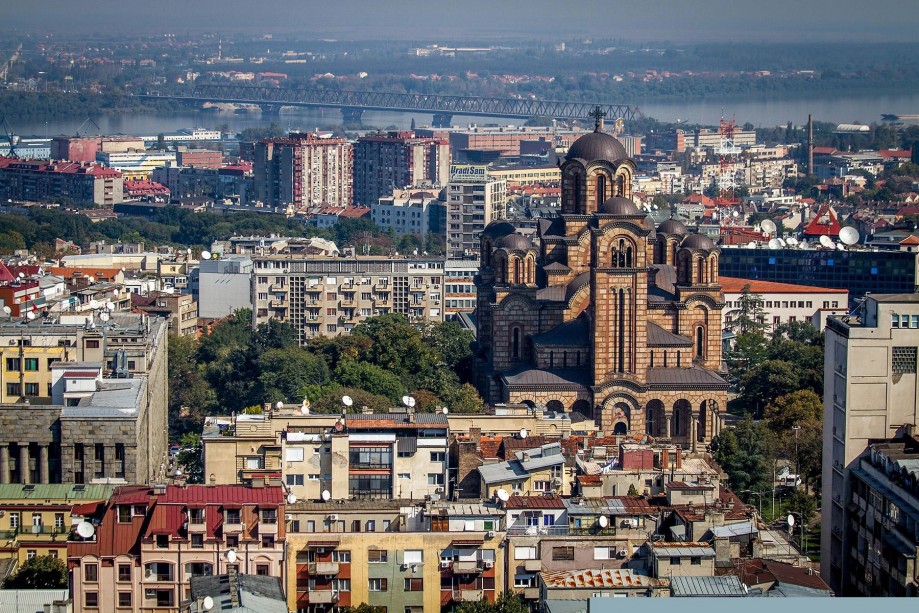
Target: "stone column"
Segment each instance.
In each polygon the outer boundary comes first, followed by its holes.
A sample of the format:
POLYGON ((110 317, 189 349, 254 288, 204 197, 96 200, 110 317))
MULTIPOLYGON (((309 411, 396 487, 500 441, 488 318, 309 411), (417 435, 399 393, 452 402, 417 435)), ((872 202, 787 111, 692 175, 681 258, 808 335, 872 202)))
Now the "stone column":
POLYGON ((44 484, 46 483, 50 483, 49 476, 49 462, 48 445, 43 444, 39 446, 39 457, 38 461, 39 477, 39 482, 44 484))
POLYGON ((673 415, 672 411, 665 413, 665 426, 666 424, 665 433, 665 438, 669 439, 671 438, 671 434, 673 415))
POLYGON ((691 444, 691 449, 694 453, 697 449, 698 435, 698 422, 699 416, 696 412, 691 414, 691 419, 689 436, 691 444))
POLYGON ((3 444, 0 448, 0 483, 5 484, 10 483, 9 448, 8 444, 3 444))
POLYGON ((23 484, 27 484, 31 483, 29 455, 29 447, 27 443, 25 444, 20 444, 19 451, 19 470, 21 482, 23 484))

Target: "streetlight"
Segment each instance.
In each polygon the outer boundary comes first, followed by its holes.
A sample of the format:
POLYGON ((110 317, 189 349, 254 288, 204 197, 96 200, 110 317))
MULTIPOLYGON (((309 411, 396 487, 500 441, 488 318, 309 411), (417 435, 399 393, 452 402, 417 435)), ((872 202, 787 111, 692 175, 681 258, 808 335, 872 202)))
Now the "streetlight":
POLYGON ((762 496, 767 492, 758 492, 750 490, 741 490, 741 493, 749 493, 752 495, 758 496, 758 505, 760 518, 762 518, 762 496))
POLYGON ((795 451, 794 455, 795 469, 796 479, 800 477, 800 473, 798 459, 798 434, 801 427, 797 425, 793 425, 792 430, 794 431, 795 439, 795 451))

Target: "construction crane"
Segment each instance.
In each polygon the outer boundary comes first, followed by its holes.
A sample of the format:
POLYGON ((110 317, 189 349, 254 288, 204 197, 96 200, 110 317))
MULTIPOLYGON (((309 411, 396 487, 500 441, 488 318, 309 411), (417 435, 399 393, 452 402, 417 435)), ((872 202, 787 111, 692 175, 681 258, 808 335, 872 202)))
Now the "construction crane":
POLYGON ((16 151, 16 140, 13 132, 5 115, 0 115, 0 126, 3 130, 3 135, 9 146, 9 151, 6 157, 14 158, 18 158, 18 155, 16 151))
POLYGON ((101 132, 101 129, 95 121, 91 117, 87 117, 84 121, 76 131, 74 137, 78 138, 81 137, 81 131, 85 128, 88 123, 92 123, 92 125, 96 128, 97 132, 101 132))

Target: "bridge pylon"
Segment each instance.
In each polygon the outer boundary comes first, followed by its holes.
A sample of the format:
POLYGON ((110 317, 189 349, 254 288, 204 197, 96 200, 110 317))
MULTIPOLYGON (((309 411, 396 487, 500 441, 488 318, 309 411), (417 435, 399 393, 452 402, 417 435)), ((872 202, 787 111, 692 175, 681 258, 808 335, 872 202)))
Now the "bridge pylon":
POLYGON ((342 117, 343 115, 343 121, 345 125, 360 125, 362 122, 362 115, 365 109, 358 107, 341 107, 342 117))
POLYGON ((432 127, 439 128, 447 128, 451 127, 452 123, 452 113, 435 113, 433 116, 432 127))

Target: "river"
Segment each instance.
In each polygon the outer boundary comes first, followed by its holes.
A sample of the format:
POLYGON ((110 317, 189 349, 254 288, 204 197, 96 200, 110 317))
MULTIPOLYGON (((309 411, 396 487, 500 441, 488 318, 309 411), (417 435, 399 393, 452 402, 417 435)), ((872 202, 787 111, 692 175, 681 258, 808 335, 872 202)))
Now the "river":
MULTIPOLYGON (((868 123, 881 121, 881 113, 906 114, 919 114, 919 93, 871 97, 834 97, 782 100, 757 99, 723 102, 712 100, 685 102, 661 102, 647 101, 637 104, 644 115, 668 122, 684 121, 716 126, 721 117, 736 119, 738 126, 748 122, 758 127, 771 127, 785 124, 790 121, 797 125, 804 124, 810 112, 815 120, 839 123, 868 123)), ((94 118, 103 134, 155 135, 161 133, 172 133, 183 128, 215 129, 226 124, 232 132, 277 122, 285 129, 306 131, 342 124, 341 113, 335 109, 299 109, 287 109, 278 117, 263 117, 258 113, 223 113, 187 111, 165 114, 116 114, 94 118)), ((24 136, 46 137, 62 134, 74 134, 83 123, 83 119, 60 119, 50 118, 46 121, 35 120, 12 126, 15 133, 24 136)), ((368 111, 363 114, 363 125, 383 128, 394 126, 399 129, 409 129, 413 118, 419 127, 431 123, 431 114, 368 111)), ((523 124, 522 120, 482 118, 456 115, 453 120, 454 125, 497 123, 507 125, 523 124)), ((91 125, 84 133, 96 131, 91 125)))

